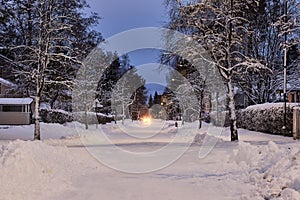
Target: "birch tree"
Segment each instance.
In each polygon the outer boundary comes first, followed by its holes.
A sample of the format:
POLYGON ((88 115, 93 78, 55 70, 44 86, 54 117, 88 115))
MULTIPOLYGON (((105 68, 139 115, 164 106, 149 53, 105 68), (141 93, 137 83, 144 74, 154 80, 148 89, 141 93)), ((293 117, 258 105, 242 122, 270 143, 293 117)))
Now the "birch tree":
POLYGON ((97 119, 96 112, 93 112, 93 116, 89 114, 95 109, 95 101, 98 101, 99 94, 98 87, 101 78, 101 74, 103 74, 105 70, 115 58, 114 54, 103 50, 97 47, 90 52, 88 56, 84 59, 81 66, 76 75, 76 79, 74 82, 73 92, 72 97, 73 97, 72 102, 73 113, 74 119, 83 122, 85 126, 85 130, 89 128, 89 121, 91 120, 97 123, 97 119))
POLYGON ((184 3, 179 0, 169 2, 171 23, 169 24, 169 28, 177 30, 187 34, 200 43, 209 53, 212 59, 213 64, 217 67, 224 80, 227 87, 228 107, 230 120, 231 140, 238 140, 238 134, 236 120, 236 116, 234 96, 234 77, 238 76, 239 69, 249 70, 249 68, 262 69, 266 67, 259 62, 260 61, 247 56, 245 51, 247 44, 244 36, 251 33, 248 20, 243 17, 244 1, 235 1, 231 0, 221 1, 216 1, 212 0, 206 1, 189 1, 184 3))
POLYGON ((112 108, 115 112, 116 118, 118 114, 120 114, 122 118, 122 124, 124 124, 125 116, 126 118, 126 113, 129 112, 130 106, 134 104, 138 99, 138 91, 137 90, 144 85, 145 85, 145 80, 136 73, 136 69, 132 67, 132 68, 123 75, 117 82, 114 87, 112 91, 112 95, 111 100, 112 104, 112 108))
POLYGON ((102 39, 99 33, 89 30, 90 26, 97 23, 99 18, 95 13, 88 17, 84 17, 81 11, 88 6, 85 1, 80 1, 72 0, 68 1, 50 0, 28 0, 24 1, 16 0, 8 1, 4 0, 4 3, 11 5, 12 11, 11 19, 8 23, 14 35, 9 44, 10 54, 18 67, 13 68, 12 71, 14 78, 20 86, 30 96, 34 98, 35 102, 34 118, 35 122, 34 131, 34 139, 40 139, 40 117, 39 115, 40 103, 45 94, 45 89, 53 87, 55 85, 60 85, 69 88, 72 86, 76 71, 81 66, 81 61, 96 44, 102 39))
MULTIPOLYGON (((247 9, 244 15, 249 22, 251 33, 245 36, 248 45, 246 49, 246 53, 248 56, 258 60, 266 66, 268 67, 268 70, 255 70, 257 69, 239 70, 240 76, 235 78, 235 79, 239 86, 247 96, 250 105, 276 101, 277 99, 276 95, 279 89, 282 89, 283 77, 283 58, 284 38, 284 34, 287 30, 287 43, 288 51, 293 51, 292 48, 299 48, 299 1, 293 0, 288 1, 288 18, 285 24, 284 19, 283 10, 285 1, 269 0, 260 1, 256 4, 245 1, 247 9)), ((293 62, 288 63, 288 78, 289 84, 293 85, 293 83, 298 81, 297 59, 292 59, 293 62)), ((293 52, 288 52, 289 56, 293 52)))
MULTIPOLYGON (((299 86, 299 74, 300 66, 299 62, 300 58, 300 50, 299 52, 300 46, 300 0, 292 0, 288 1, 283 1, 286 2, 287 12, 286 16, 283 10, 281 15, 275 24, 279 31, 279 36, 282 39, 281 48, 283 55, 286 54, 287 77, 287 81, 290 86, 290 90, 291 88, 299 86)), ((285 5, 282 6, 285 7, 285 5)))

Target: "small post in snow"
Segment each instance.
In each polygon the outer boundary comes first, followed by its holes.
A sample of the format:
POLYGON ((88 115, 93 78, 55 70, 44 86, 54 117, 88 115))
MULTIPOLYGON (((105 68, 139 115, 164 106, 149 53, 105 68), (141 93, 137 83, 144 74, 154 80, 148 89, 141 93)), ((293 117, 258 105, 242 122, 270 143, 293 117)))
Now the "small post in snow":
POLYGON ((294 140, 298 139, 299 141, 300 137, 300 107, 295 107, 293 111, 293 136, 294 140))

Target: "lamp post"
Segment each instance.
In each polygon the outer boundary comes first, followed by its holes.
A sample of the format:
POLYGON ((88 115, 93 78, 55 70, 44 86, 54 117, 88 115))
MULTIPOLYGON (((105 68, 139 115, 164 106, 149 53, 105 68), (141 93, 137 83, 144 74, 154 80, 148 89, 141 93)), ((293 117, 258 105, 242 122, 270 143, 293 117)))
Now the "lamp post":
MULTIPOLYGON (((284 61, 283 59, 284 75, 283 92, 284 97, 283 118, 283 127, 282 127, 284 135, 286 134, 287 124, 287 118, 286 108, 287 100, 287 43, 286 45, 287 37, 287 27, 285 27, 284 38, 284 61)), ((287 0, 284 0, 284 26, 287 26, 287 0)))

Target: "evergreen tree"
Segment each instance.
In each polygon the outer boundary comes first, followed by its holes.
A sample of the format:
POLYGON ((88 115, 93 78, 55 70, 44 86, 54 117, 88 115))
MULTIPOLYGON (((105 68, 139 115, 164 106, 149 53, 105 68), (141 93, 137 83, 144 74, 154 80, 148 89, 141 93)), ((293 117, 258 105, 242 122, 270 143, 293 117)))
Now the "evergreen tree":
POLYGON ((143 110, 144 107, 146 107, 147 101, 147 90, 145 86, 143 85, 136 89, 136 90, 132 96, 133 101, 131 107, 131 108, 135 108, 139 112, 141 116, 145 114, 146 111, 143 110))
POLYGON ((161 95, 158 95, 157 91, 155 91, 154 95, 153 104, 160 104, 161 102, 161 95))
POLYGON ((148 103, 148 107, 151 108, 154 103, 153 100, 152 94, 150 94, 148 103))
POLYGON ((111 96, 112 90, 115 85, 120 78, 121 76, 120 68, 121 68, 120 60, 116 53, 115 52, 112 56, 111 54, 111 60, 112 60, 108 67, 103 74, 102 77, 99 77, 100 82, 99 80, 97 91, 97 97, 102 105, 104 106, 103 111, 106 115, 112 111, 111 108, 111 96))
POLYGON ((112 92, 113 89, 117 83, 119 79, 121 79, 123 75, 124 75, 130 70, 134 68, 134 67, 130 65, 130 60, 128 55, 127 54, 123 55, 120 57, 115 53, 111 56, 113 60, 109 66, 105 71, 100 79, 97 90, 97 97, 100 101, 103 106, 104 106, 103 111, 107 114, 111 112, 112 112, 111 104, 112 92))
POLYGON ((140 105, 144 104, 145 106, 147 97, 146 96, 146 88, 144 87, 145 83, 145 81, 141 76, 137 74, 137 72, 136 68, 132 67, 117 81, 117 82, 113 88, 111 97, 112 109, 115 113, 116 117, 121 114, 122 120, 122 124, 124 124, 125 117, 127 116, 128 112, 135 112, 139 113, 140 105))

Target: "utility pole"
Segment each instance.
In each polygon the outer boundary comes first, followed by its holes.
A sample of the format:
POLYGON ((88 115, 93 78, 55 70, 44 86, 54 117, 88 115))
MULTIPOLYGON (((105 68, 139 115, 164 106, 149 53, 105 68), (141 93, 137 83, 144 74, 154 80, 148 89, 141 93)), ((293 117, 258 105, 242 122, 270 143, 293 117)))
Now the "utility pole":
POLYGON ((283 92, 284 97, 283 118, 283 127, 282 127, 284 135, 286 135, 287 125, 287 114, 286 110, 287 98, 287 33, 288 29, 287 24, 287 0, 284 0, 284 26, 286 26, 284 29, 284 61, 283 59, 284 75, 283 92))

